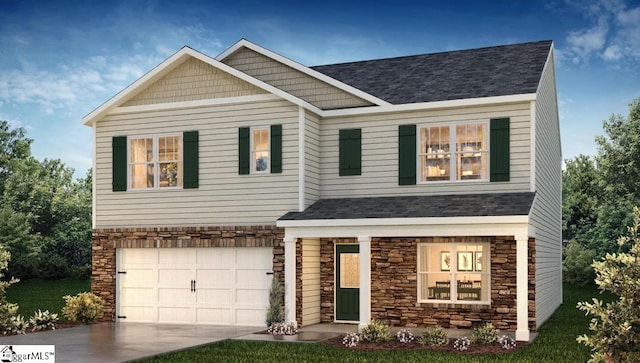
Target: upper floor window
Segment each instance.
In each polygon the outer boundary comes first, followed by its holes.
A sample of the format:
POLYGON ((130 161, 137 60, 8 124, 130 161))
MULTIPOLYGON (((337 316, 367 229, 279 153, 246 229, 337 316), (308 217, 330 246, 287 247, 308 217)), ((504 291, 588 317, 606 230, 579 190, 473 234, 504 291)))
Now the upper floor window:
POLYGON ((129 173, 130 187, 133 189, 178 187, 183 187, 183 158, 182 135, 169 135, 167 136, 156 136, 129 138, 129 173))
POLYGON ((488 150, 488 122, 483 122, 452 125, 425 126, 419 128, 418 145, 419 181, 423 182, 440 181, 481 180, 487 180, 489 167, 488 150))
POLYGON ((270 161, 270 127, 257 127, 255 128, 251 128, 251 141, 250 139, 251 147, 251 167, 252 173, 268 173, 270 169, 269 163, 270 161))

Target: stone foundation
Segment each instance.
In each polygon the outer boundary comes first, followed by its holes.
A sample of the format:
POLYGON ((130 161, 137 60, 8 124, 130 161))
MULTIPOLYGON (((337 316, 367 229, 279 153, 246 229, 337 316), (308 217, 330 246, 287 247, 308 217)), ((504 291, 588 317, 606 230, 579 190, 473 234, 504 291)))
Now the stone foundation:
POLYGON ((116 249, 123 248, 183 248, 204 247, 208 248, 225 247, 273 247, 273 272, 278 278, 284 290, 284 229, 273 226, 213 226, 209 227, 123 228, 94 229, 92 236, 92 269, 91 288, 92 292, 101 297, 105 302, 104 321, 115 321, 116 303, 116 249))
MULTIPOLYGON (((497 329, 515 331, 517 326, 516 295, 516 242, 512 236, 492 237, 457 237, 453 238, 433 237, 407 238, 371 238, 371 292, 372 318, 393 326, 406 327, 424 327, 438 325, 444 328, 474 328, 490 321, 497 329), (491 300, 489 305, 417 303, 417 243, 452 243, 454 242, 490 242, 491 272, 491 300)), ((321 239, 321 321, 327 323, 334 322, 334 244, 339 243, 358 243, 353 237, 341 239, 321 239)), ((528 242, 529 246, 529 284, 528 288, 529 310, 529 328, 533 333, 536 329, 535 312, 535 241, 532 237, 528 242)))

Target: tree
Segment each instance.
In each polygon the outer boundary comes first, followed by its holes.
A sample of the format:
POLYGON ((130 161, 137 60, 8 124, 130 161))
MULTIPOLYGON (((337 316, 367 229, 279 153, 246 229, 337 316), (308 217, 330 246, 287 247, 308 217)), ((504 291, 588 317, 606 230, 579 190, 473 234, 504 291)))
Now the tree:
POLYGON ((633 225, 629 227, 627 236, 620 237, 617 242, 621 246, 630 244, 630 251, 626 253, 607 254, 604 259, 593 264, 596 275, 595 281, 601 291, 609 291, 618 297, 617 301, 605 304, 601 300, 594 298, 592 303, 586 302, 578 302, 578 309, 585 311, 587 315, 592 315, 589 329, 595 333, 591 336, 583 335, 577 338, 578 341, 590 347, 593 353, 589 362, 611 361, 616 362, 640 362, 640 239, 638 234, 640 227, 640 209, 634 206, 633 213, 633 225))
POLYGON ((563 204, 563 239, 570 240, 592 227, 596 223, 599 204, 599 174, 594 159, 588 156, 580 155, 573 159, 565 161, 565 167, 562 174, 563 204))
POLYGON ((269 305, 266 316, 266 324, 268 328, 274 323, 279 323, 284 321, 284 310, 283 291, 278 279, 274 274, 271 285, 269 293, 269 305))
POLYGON ((30 148, 32 140, 25 137, 26 131, 22 128, 10 129, 7 121, 0 120, 0 197, 3 193, 6 179, 11 174, 16 161, 25 159, 31 155, 30 148))

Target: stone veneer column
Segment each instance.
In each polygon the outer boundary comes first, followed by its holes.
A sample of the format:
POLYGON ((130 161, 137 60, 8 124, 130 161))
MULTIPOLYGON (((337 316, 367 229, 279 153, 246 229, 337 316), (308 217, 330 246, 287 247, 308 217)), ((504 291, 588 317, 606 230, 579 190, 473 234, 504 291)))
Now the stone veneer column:
POLYGON ((359 300, 359 330, 360 330, 367 326, 371 319, 371 236, 358 236, 359 248, 360 273, 359 300))

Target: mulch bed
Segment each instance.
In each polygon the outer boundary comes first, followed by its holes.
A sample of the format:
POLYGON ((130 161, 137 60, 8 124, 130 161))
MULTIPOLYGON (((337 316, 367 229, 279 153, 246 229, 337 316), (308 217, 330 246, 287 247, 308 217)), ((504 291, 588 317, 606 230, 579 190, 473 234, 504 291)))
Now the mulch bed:
POLYGON ((442 346, 429 346, 423 345, 417 342, 402 343, 396 340, 382 343, 371 343, 359 342, 357 346, 353 348, 347 348, 342 344, 343 335, 323 341, 322 343, 345 349, 366 351, 385 350, 426 350, 450 352, 462 354, 501 354, 510 353, 520 349, 528 344, 527 342, 516 342, 516 348, 509 350, 505 350, 498 343, 487 345, 471 344, 467 350, 462 352, 455 350, 453 346, 454 339, 451 339, 449 344, 442 346))
MULTIPOLYGON (((79 326, 84 325, 84 324, 77 322, 59 322, 55 324, 55 330, 56 330, 75 327, 79 326)), ((46 330, 40 330, 34 331, 33 332, 31 328, 28 328, 25 332, 25 334, 35 333, 39 332, 48 331, 46 330)), ((18 335, 14 333, 7 333, 3 335, 1 333, 0 336, 1 339, 4 336, 9 336, 18 335)))

